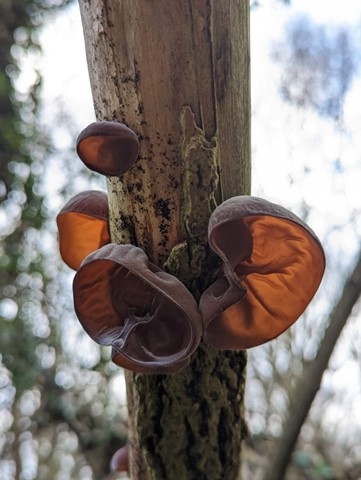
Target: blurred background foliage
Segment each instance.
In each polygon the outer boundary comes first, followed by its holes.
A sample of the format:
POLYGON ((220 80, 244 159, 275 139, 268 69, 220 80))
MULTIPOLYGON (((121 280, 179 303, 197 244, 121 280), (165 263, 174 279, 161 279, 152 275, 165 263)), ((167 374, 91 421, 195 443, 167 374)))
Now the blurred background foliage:
MULTIPOLYGON (((79 127, 63 101, 61 87, 57 93, 56 110, 50 111, 42 98, 43 80, 40 66, 44 48, 40 40, 42 32, 56 15, 65 14, 74 2, 70 0, 2 0, 0 6, 0 415, 0 476, 2 480, 114 479, 109 472, 110 457, 126 440, 126 411, 123 372, 109 361, 109 351, 92 344, 75 320, 71 295, 71 274, 59 261, 54 217, 69 196, 85 189, 106 189, 101 179, 85 170, 75 158, 74 146, 79 127)), ((324 282, 311 307, 294 327, 275 341, 249 352, 246 409, 250 432, 245 444, 244 480, 266 479, 279 445, 298 412, 292 408, 297 388, 307 372, 312 371, 329 323, 330 314, 342 295, 342 289, 358 258, 360 230, 360 202, 353 181, 360 171, 357 140, 347 112, 353 104, 360 86, 359 23, 353 28, 339 24, 321 24, 306 15, 290 15, 292 1, 266 0, 251 2, 254 19, 268 8, 281 9, 286 19, 267 52, 269 63, 253 54, 253 90, 254 192, 295 211, 315 228, 325 247, 328 265, 324 282), (262 91, 267 78, 267 101, 256 93, 262 91)), ((330 363, 295 446, 289 453, 288 479, 356 479, 361 477, 361 419, 358 413, 361 397, 359 307, 356 303, 336 347, 330 363)))
POLYGON ((358 127, 361 117, 357 99, 360 93, 360 39, 361 11, 352 10, 352 21, 347 20, 343 10, 351 6, 330 2, 320 8, 327 19, 327 9, 338 12, 326 21, 310 15, 297 4, 299 8, 286 7, 270 8, 266 1, 253 10, 251 21, 253 111, 253 192, 282 204, 299 214, 316 230, 325 248, 327 267, 324 280, 314 300, 299 322, 276 340, 249 352, 246 407, 251 435, 245 446, 245 478, 268 480, 286 479, 361 479, 361 418, 358 412, 361 400, 359 298, 361 287, 360 264, 360 213, 361 203, 356 180, 361 174, 360 150, 358 127), (266 37, 265 57, 259 53, 257 42, 266 37), (295 430, 299 437, 293 445, 295 430))
POLYGON ((67 135, 71 145, 77 133, 71 119, 60 108, 51 120, 42 118, 40 94, 42 87, 42 77, 36 66, 43 52, 38 38, 41 30, 53 16, 68 6, 69 0, 3 0, 0 5, 0 248, 0 476, 2 480, 17 478, 27 480, 34 479, 105 478, 108 473, 110 458, 116 449, 124 444, 126 436, 124 398, 119 393, 122 389, 122 374, 109 361, 109 356, 93 346, 74 321, 72 300, 69 296, 69 274, 59 262, 54 221, 56 198, 69 196, 76 187, 71 180, 72 176, 81 176, 91 189, 96 183, 75 163, 68 160, 75 155, 68 147, 58 153, 54 139, 61 128, 63 137, 67 135), (63 177, 53 178, 51 163, 60 159, 67 164, 63 177), (48 183, 54 196, 50 198, 48 183))

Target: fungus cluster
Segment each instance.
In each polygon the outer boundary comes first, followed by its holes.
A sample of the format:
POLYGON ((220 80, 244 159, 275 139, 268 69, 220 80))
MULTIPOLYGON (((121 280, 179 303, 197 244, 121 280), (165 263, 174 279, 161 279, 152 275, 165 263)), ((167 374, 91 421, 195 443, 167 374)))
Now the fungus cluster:
MULTIPOLYGON (((315 233, 298 217, 286 209, 262 199, 249 196, 241 196, 228 199, 216 208, 210 217, 208 231, 209 245, 222 261, 218 277, 203 293, 198 304, 184 285, 176 278, 152 263, 141 249, 133 245, 118 245, 111 242, 108 224, 108 204, 105 192, 87 191, 76 196, 67 203, 57 216, 60 253, 65 263, 76 271, 73 284, 75 311, 84 329, 98 344, 112 346, 112 361, 125 368, 140 373, 164 374, 177 372, 186 366, 201 340, 219 349, 246 349, 266 342, 278 336, 297 320, 312 299, 321 281, 325 266, 325 259, 322 247, 315 233)), ((77 149, 79 157, 90 169, 108 176, 120 176, 132 167, 138 156, 138 138, 127 126, 117 122, 94 122, 78 136, 77 149)))

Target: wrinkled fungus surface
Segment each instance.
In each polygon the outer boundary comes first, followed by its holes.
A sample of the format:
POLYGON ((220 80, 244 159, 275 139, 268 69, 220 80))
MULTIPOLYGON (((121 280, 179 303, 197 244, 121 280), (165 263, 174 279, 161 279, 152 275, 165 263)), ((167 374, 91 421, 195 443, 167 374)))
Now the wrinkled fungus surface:
POLYGON ((137 136, 132 130, 122 123, 113 121, 106 121, 102 122, 95 122, 91 124, 82 131, 78 137, 77 142, 77 152, 79 157, 88 168, 94 171, 107 176, 121 176, 130 169, 137 159, 139 148, 139 144, 137 136))
POLYGON ((180 281, 150 262, 145 253, 139 248, 132 245, 121 245, 109 244, 94 252, 86 258, 75 276, 73 286, 75 310, 79 319, 87 333, 100 345, 112 345, 112 357, 114 362, 125 368, 142 373, 168 373, 178 371, 188 363, 190 356, 198 346, 201 336, 201 320, 197 305, 192 295, 180 281))
POLYGON ((303 312, 314 295, 321 281, 325 266, 325 259, 322 247, 314 232, 300 219, 291 212, 277 205, 257 197, 242 196, 229 199, 218 207, 211 215, 208 232, 210 246, 223 261, 223 268, 217 280, 203 294, 200 301, 200 309, 204 324, 204 341, 220 349, 244 349, 259 345, 276 337, 292 325, 303 312))
POLYGON ((85 191, 71 198, 62 209, 57 216, 57 224, 59 236, 59 246, 60 254, 64 262, 71 268, 75 270, 79 269, 81 263, 87 255, 104 245, 110 243, 110 235, 108 225, 108 199, 105 193, 98 191, 85 191))

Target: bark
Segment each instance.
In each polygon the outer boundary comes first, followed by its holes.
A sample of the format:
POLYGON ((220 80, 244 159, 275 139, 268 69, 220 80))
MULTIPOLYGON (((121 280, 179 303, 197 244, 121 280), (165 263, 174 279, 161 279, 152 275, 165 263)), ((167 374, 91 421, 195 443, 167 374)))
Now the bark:
POLYGON ((330 358, 341 332, 347 321, 361 293, 361 255, 360 255, 353 270, 345 284, 340 298, 330 314, 329 324, 322 340, 315 359, 308 364, 303 374, 295 388, 291 397, 289 416, 284 423, 285 427, 282 436, 275 446, 274 455, 269 464, 264 476, 264 480, 280 480, 284 478, 293 451, 302 427, 306 419, 314 399, 320 387, 323 374, 327 367, 330 358))
MULTIPOLYGON (((117 0, 80 0, 90 78, 96 114, 99 120, 114 119, 124 122, 136 132, 140 140, 140 156, 135 166, 121 178, 111 178, 108 183, 112 237, 115 242, 135 244, 143 248, 153 262, 165 267, 181 279, 197 298, 214 277, 217 265, 209 251, 206 241, 207 220, 215 204, 232 196, 250 193, 250 102, 249 79, 249 0, 117 0), (188 245, 185 259, 177 260, 178 245, 188 245), (196 165, 190 165, 189 149, 190 143, 195 150, 196 165)), ((219 352, 201 344, 190 365, 179 374, 166 376, 136 375, 127 373, 127 387, 130 419, 131 475, 133 480, 239 479, 241 441, 245 430, 242 409, 246 358, 244 352, 219 352)))

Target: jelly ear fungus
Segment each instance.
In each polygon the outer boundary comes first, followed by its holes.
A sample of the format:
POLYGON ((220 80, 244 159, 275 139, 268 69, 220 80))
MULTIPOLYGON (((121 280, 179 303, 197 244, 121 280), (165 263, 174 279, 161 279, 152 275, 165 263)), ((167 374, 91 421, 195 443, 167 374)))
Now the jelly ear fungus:
POLYGON ((69 200, 60 211, 56 218, 58 230, 59 250, 63 261, 71 268, 75 270, 79 269, 81 263, 87 255, 106 244, 110 243, 110 236, 108 224, 108 199, 106 194, 102 192, 92 190, 80 193, 69 200))
POLYGON ((208 232, 209 245, 222 260, 223 265, 219 277, 203 294, 200 301, 200 308, 204 325, 204 342, 221 349, 246 349, 266 342, 276 337, 292 325, 303 312, 313 297, 321 281, 325 267, 325 257, 321 244, 313 231, 299 218, 287 209, 257 197, 241 196, 229 199, 216 208, 210 218, 208 232))
POLYGON ((201 320, 197 305, 192 295, 180 281, 150 262, 145 253, 139 248, 132 245, 123 245, 109 244, 94 252, 85 259, 74 278, 73 288, 75 309, 77 315, 86 332, 99 344, 112 346, 112 358, 115 363, 134 372, 159 374, 176 372, 188 364, 191 355, 198 346, 202 333, 201 320))
POLYGON ((76 149, 79 157, 87 167, 91 170, 106 176, 121 176, 130 169, 135 162, 138 156, 139 144, 137 136, 132 130, 122 123, 114 121, 93 122, 81 132, 77 139, 76 149))

